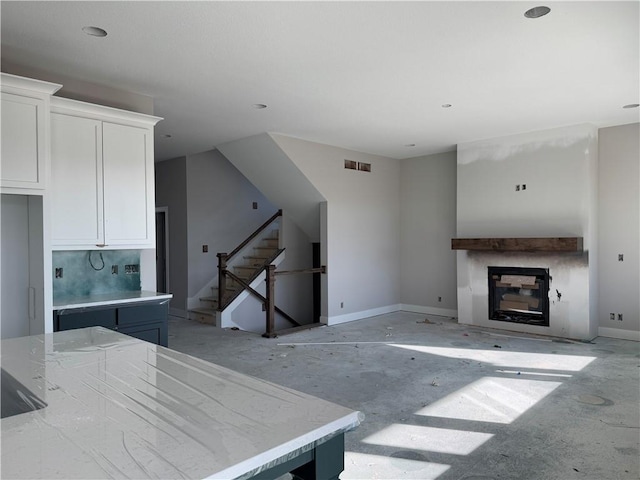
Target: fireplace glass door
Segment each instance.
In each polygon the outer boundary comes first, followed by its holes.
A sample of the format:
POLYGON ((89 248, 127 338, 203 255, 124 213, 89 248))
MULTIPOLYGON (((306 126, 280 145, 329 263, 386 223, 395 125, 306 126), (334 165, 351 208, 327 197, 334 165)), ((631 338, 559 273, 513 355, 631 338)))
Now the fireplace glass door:
POLYGON ((549 326, 549 304, 548 300, 549 280, 549 269, 537 268, 499 267, 488 267, 489 297, 489 319, 508 322, 523 323, 542 326, 549 326))

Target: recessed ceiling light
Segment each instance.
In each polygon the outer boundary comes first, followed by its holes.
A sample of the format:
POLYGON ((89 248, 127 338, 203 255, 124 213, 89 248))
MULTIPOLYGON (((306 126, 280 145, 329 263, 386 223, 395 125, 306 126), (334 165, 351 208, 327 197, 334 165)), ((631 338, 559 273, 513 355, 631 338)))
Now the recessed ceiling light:
POLYGON ((256 109, 263 109, 267 108, 267 105, 265 104, 253 104, 252 107, 256 109))
POLYGON ((628 104, 623 106, 624 109, 638 108, 640 105, 640 104, 635 103, 637 104, 628 104))
POLYGON ((442 104, 442 108, 451 108, 452 106, 452 104, 442 104))
POLYGON ((86 26, 82 28, 83 32, 88 35, 98 37, 105 37, 107 36, 107 32, 103 29, 98 27, 92 26, 86 26))
POLYGON ((524 14, 524 16, 528 18, 538 18, 548 14, 550 12, 550 8, 545 6, 538 6, 527 10, 524 14))
POLYGON ((406 144, 403 146, 408 147, 414 147, 417 145, 413 143, 409 144, 406 144))

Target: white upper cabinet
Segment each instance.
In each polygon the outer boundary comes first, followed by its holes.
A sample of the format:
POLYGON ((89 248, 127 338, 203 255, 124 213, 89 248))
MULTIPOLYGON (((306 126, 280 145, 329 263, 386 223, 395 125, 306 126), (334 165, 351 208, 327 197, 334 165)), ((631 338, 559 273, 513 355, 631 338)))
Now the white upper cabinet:
POLYGON ((49 148, 48 144, 49 120, 49 96, 61 87, 58 85, 24 78, 2 73, 1 86, 1 140, 0 185, 4 193, 28 193, 23 189, 44 190, 47 185, 47 165, 49 148))
POLYGON ((153 127, 160 118, 64 99, 52 98, 52 107, 52 241, 54 249, 131 248, 155 248, 155 204, 154 181, 153 127))
POLYGON ((102 126, 100 121, 61 114, 52 113, 51 118, 52 140, 51 144, 52 178, 51 200, 53 207, 52 238, 54 245, 95 245, 104 243, 103 221, 102 126))
POLYGON ((149 158, 147 152, 153 149, 153 133, 148 129, 138 128, 104 122, 103 127, 104 189, 105 243, 112 245, 147 243, 150 241, 155 242, 155 210, 153 157, 149 158))

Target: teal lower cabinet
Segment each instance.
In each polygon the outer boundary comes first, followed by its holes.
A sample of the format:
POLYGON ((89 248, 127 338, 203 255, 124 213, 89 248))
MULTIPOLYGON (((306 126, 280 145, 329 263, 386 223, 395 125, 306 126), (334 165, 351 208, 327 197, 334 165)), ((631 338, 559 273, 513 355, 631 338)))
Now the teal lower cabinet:
POLYGON ((168 346, 168 302, 160 303, 148 303, 131 304, 124 306, 108 306, 78 309, 67 309, 54 312, 54 331, 59 331, 96 326, 101 326, 146 341, 163 346, 168 346))
POLYGON ((112 330, 116 330, 116 308, 105 308, 102 309, 63 310, 64 313, 54 312, 54 330, 58 331, 97 326, 101 326, 112 330))

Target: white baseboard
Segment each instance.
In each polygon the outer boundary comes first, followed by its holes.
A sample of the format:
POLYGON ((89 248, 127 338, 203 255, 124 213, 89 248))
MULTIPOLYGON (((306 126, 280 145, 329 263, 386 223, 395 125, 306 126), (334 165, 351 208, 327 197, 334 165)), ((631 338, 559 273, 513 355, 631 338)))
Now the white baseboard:
POLYGON ((188 312, 184 310, 169 307, 169 315, 172 316, 183 318, 188 318, 188 312))
POLYGON ((620 339, 626 340, 639 341, 640 343, 640 331, 627 330, 611 328, 603 327, 598 327, 598 336, 620 339))
POLYGON ((432 307, 415 305, 401 304, 399 310, 415 313, 428 314, 447 317, 457 317, 457 310, 432 307))
POLYGON ((457 317, 457 310, 423 306, 403 304, 395 304, 373 309, 336 316, 328 317, 320 316, 320 322, 326 325, 331 326, 372 317, 385 314, 401 311, 449 317, 457 317))
POLYGON ((395 312, 400 310, 400 305, 394 304, 395 305, 390 305, 373 309, 335 316, 329 317, 320 316, 320 322, 326 325, 331 326, 349 322, 384 314, 395 312))

